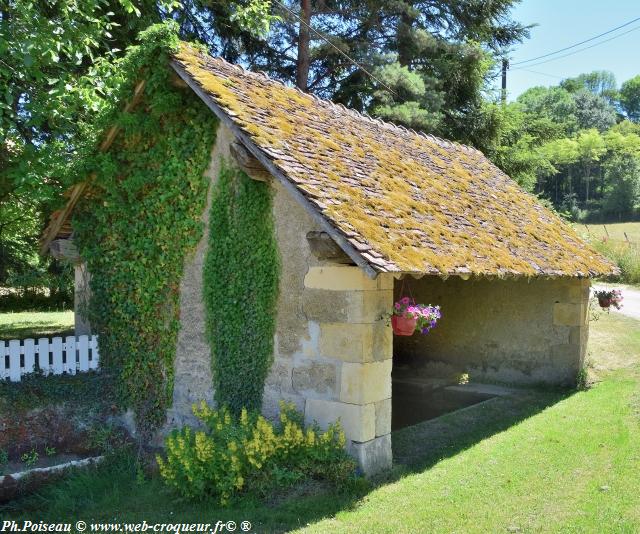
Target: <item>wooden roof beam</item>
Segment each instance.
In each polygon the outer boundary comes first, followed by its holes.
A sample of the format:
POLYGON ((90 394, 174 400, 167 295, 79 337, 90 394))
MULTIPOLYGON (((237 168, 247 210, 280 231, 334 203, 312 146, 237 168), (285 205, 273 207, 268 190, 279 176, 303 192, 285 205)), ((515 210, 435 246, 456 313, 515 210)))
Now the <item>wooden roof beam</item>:
MULTIPOLYGON (((60 230, 71 215, 75 207, 84 194, 87 188, 96 177, 96 173, 93 171, 85 181, 74 185, 69 195, 69 199, 64 207, 53 220, 52 219, 44 232, 40 242, 40 254, 46 254, 52 241, 56 238, 60 230)), ((146 84, 146 80, 141 80, 136 84, 132 98, 126 105, 124 109, 125 113, 131 112, 140 101, 146 84)), ((118 134, 120 129, 117 125, 113 125, 107 132, 98 149, 102 153, 108 151, 118 134)))

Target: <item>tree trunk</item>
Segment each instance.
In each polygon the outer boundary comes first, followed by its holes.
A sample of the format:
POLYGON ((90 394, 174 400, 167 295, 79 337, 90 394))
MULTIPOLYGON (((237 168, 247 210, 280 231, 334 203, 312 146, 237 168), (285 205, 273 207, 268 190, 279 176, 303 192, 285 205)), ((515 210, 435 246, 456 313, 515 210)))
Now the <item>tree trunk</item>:
POLYGON ((310 34, 311 10, 311 0, 301 0, 301 21, 299 25, 298 48, 296 75, 296 85, 303 91, 307 91, 308 87, 308 80, 310 64, 310 34))
POLYGON ((590 165, 586 165, 585 168, 585 207, 587 202, 588 204, 589 198, 589 192, 591 167, 590 165))
MULTIPOLYGON (((399 20, 396 35, 398 54, 398 61, 401 66, 409 66, 413 58, 412 47, 413 49, 413 25, 415 22, 415 18, 407 11, 403 11, 399 20)), ((407 5, 407 10, 410 8, 407 5)))

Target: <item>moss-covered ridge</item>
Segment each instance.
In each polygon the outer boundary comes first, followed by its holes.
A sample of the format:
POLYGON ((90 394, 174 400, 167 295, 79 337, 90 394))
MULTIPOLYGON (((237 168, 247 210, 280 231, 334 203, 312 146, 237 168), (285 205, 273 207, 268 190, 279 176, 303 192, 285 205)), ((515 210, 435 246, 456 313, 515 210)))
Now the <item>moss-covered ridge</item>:
POLYGON ((579 238, 572 228, 522 189, 477 150, 391 125, 289 88, 260 74, 247 72, 220 59, 207 57, 185 43, 174 57, 186 71, 320 211, 348 238, 376 270, 445 274, 459 273, 586 276, 613 273, 613 266, 579 238))

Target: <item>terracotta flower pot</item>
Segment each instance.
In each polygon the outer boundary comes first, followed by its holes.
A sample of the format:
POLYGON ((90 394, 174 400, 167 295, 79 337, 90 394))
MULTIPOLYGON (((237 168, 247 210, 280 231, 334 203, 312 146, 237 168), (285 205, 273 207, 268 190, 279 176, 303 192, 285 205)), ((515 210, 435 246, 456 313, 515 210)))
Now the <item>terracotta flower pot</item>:
POLYGON ((391 318, 392 326, 394 334, 402 336, 410 336, 414 334, 416 328, 417 322, 417 318, 411 318, 394 315, 391 318))
POLYGON ((611 298, 603 297, 598 297, 599 305, 603 308, 608 308, 611 306, 612 300, 611 298))

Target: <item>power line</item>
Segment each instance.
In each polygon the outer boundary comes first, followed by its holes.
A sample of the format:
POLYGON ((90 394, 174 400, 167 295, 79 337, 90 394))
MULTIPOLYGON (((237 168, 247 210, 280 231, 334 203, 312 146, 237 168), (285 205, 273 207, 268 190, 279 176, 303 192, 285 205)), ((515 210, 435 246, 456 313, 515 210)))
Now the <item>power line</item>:
POLYGON ((538 71, 528 69, 524 68, 519 68, 521 69, 513 69, 516 70, 520 70, 524 72, 527 72, 536 74, 553 78, 559 79, 563 79, 563 77, 546 73, 538 71))
POLYGON ((533 58, 526 60, 524 60, 513 63, 513 67, 514 66, 539 60, 571 49, 581 45, 599 38, 603 36, 618 30, 631 24, 639 20, 640 20, 640 16, 619 26, 609 30, 600 34, 567 47, 533 58))
POLYGON ((394 95, 398 94, 367 70, 367 69, 353 59, 342 50, 336 46, 327 38, 311 26, 299 16, 288 8, 278 0, 274 0, 277 4, 289 14, 294 17, 310 31, 328 44, 355 66, 361 70, 373 80, 378 83, 394 95))
MULTIPOLYGON (((526 65, 526 67, 533 67, 537 66, 561 59, 595 47, 623 36, 630 33, 639 30, 640 26, 638 26, 627 31, 607 39, 594 44, 574 51, 567 54, 536 63, 530 65, 526 65)), ((524 67, 517 67, 511 70, 524 70, 524 67)))

